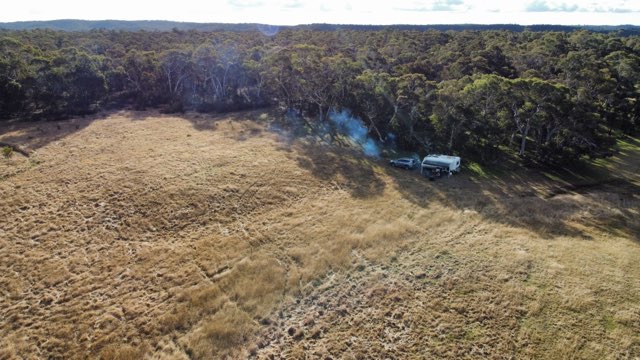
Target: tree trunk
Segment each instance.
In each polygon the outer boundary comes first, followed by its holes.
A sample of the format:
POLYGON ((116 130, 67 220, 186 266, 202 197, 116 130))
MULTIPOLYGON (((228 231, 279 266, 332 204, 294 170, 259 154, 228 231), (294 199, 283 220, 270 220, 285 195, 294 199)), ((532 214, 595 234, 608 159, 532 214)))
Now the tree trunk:
POLYGON ((522 156, 524 155, 526 148, 526 144, 528 133, 530 129, 530 125, 528 121, 523 132, 520 146, 519 155, 522 156))
POLYGON ((325 116, 322 105, 319 103, 318 102, 318 106, 319 116, 320 122, 324 122, 325 120, 325 116))
POLYGON ((448 143, 448 150, 451 151, 452 149, 454 136, 455 134, 455 125, 452 125, 450 136, 448 143))

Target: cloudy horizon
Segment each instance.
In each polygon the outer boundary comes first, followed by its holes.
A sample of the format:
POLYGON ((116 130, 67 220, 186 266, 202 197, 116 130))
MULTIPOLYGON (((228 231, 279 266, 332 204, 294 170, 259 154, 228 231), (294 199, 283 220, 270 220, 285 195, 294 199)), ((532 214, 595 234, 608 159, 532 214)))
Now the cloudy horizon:
POLYGON ((179 6, 171 6, 160 3, 145 4, 122 0, 115 0, 90 4, 75 0, 62 0, 55 2, 40 0, 26 0, 5 6, 0 17, 1 22, 70 19, 97 20, 161 20, 208 23, 260 23, 278 25, 294 25, 315 23, 388 25, 393 24, 504 24, 613 25, 640 25, 640 1, 624 0, 605 1, 601 0, 569 0, 565 1, 545 0, 512 1, 502 0, 402 0, 380 3, 362 0, 229 0, 205 2, 190 0, 182 0, 179 6))

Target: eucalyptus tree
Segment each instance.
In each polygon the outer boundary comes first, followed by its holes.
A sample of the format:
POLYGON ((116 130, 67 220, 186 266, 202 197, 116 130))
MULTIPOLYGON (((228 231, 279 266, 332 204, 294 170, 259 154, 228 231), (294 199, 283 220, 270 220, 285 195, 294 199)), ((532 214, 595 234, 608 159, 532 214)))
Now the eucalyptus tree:
POLYGON ((394 108, 394 112, 391 122, 391 128, 398 136, 399 140, 404 147, 413 148, 419 146, 428 148, 431 141, 430 124, 428 121, 428 117, 432 111, 433 103, 435 101, 436 87, 436 83, 432 81, 428 81, 424 75, 420 74, 406 74, 392 80, 395 91, 395 95, 393 104, 394 108))
POLYGON ((188 49, 170 49, 161 53, 159 57, 160 66, 165 86, 166 92, 171 101, 181 101, 185 88, 185 84, 192 74, 193 65, 191 59, 191 51, 188 49))

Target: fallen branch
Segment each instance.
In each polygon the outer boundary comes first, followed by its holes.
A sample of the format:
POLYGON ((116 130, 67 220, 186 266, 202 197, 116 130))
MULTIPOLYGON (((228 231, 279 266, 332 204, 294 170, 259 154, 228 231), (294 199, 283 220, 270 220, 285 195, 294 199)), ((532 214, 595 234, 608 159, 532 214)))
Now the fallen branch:
POLYGON ((0 147, 8 147, 12 149, 12 150, 25 156, 28 157, 32 154, 27 150, 16 145, 3 142, 0 142, 0 147))

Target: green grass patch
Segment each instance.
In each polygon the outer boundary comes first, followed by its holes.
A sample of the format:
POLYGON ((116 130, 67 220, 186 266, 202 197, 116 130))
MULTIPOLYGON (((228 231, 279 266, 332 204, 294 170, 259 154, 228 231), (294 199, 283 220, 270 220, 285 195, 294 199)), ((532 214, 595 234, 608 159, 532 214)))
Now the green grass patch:
POLYGON ((464 339, 468 341, 474 341, 474 340, 482 338, 485 334, 485 330, 480 325, 476 323, 477 324, 472 324, 466 331, 464 335, 464 339))
POLYGON ((470 161, 472 162, 467 162, 464 166, 466 171, 470 172, 473 176, 484 179, 489 178, 489 170, 480 164, 476 162, 470 161))
POLYGON ((602 158, 590 159, 586 157, 582 159, 558 168, 550 168, 541 172, 547 178, 554 181, 567 183, 575 186, 594 184, 609 181, 618 178, 629 178, 640 165, 640 142, 637 138, 626 137, 617 141, 616 147, 620 152, 610 157, 602 158))
POLYGON ((2 148, 2 155, 6 158, 8 158, 12 156, 13 154, 13 150, 10 146, 6 146, 2 148))
POLYGON ((625 152, 630 152, 628 151, 636 152, 640 152, 640 139, 635 138, 628 136, 623 139, 618 140, 617 145, 617 147, 620 151, 625 152))
POLYGON ((557 173, 552 173, 548 171, 543 171, 542 174, 547 178, 551 180, 559 182, 563 181, 562 177, 557 173))
POLYGON ((617 325, 617 324, 613 316, 604 314, 602 318, 601 322, 605 330, 608 332, 614 331, 617 325))

